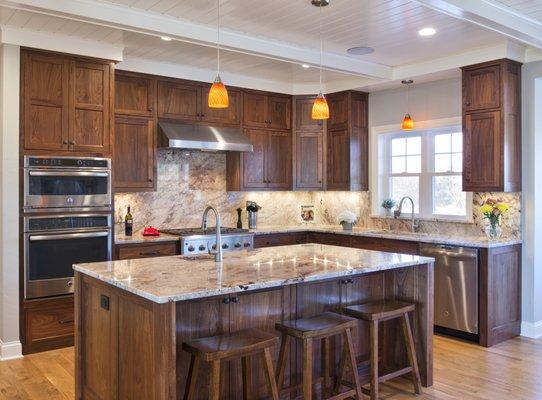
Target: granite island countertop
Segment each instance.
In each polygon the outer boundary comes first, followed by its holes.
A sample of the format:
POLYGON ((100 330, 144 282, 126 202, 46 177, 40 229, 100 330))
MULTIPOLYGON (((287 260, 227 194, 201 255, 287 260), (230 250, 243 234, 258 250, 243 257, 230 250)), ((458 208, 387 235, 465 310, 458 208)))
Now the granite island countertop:
MULTIPOLYGON (((249 231, 258 234, 265 234, 284 233, 307 232, 329 233, 368 237, 420 242, 480 248, 493 248, 523 243, 521 239, 511 238, 506 238, 495 240, 489 240, 483 236, 463 237, 424 233, 415 233, 400 231, 389 231, 367 228, 355 228, 351 231, 344 231, 340 226, 320 225, 308 225, 284 226, 274 226, 262 227, 249 231)), ((176 241, 180 239, 176 236, 161 233, 160 236, 143 236, 139 230, 132 236, 126 236, 121 233, 115 235, 115 243, 120 245, 176 241)))
POLYGON ((223 263, 215 263, 213 256, 174 256, 80 264, 76 264, 72 267, 77 271, 157 303, 188 300, 244 291, 278 287, 286 285, 341 277, 346 276, 407 267, 432 263, 434 258, 316 244, 294 245, 224 253, 223 263))

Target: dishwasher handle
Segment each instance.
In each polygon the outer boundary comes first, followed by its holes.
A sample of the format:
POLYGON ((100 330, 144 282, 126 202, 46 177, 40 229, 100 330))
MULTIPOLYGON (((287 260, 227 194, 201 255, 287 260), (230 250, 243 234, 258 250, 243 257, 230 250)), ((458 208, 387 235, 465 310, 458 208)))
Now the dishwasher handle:
POLYGON ((452 258, 470 259, 474 259, 474 260, 478 258, 477 251, 473 249, 469 249, 468 251, 455 251, 449 246, 441 246, 443 247, 438 247, 422 248, 420 252, 422 256, 436 257, 440 257, 444 256, 452 258))

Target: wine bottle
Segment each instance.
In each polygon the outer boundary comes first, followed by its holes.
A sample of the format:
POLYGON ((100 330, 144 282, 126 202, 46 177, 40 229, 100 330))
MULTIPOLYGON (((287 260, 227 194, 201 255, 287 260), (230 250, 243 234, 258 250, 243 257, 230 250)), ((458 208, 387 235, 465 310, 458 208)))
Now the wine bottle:
POLYGON ((125 223, 125 235, 128 236, 132 236, 133 232, 133 219, 130 206, 128 206, 127 210, 127 214, 126 214, 124 219, 125 223))

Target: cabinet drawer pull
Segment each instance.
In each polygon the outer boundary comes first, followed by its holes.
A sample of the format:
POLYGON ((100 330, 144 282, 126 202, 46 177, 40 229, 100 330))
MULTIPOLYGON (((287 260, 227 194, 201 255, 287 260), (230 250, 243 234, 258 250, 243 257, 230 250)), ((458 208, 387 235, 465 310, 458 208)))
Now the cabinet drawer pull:
POLYGON ((74 319, 62 319, 57 322, 60 324, 66 324, 73 323, 74 321, 74 319))
POLYGON ((159 251, 150 251, 148 252, 140 252, 139 255, 142 256, 149 256, 161 254, 160 253, 159 251))

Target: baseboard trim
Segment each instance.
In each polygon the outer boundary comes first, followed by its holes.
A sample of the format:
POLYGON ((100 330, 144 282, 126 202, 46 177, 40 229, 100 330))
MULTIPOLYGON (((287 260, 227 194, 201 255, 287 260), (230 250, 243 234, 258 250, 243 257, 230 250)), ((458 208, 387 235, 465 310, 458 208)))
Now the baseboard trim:
POLYGON ((532 323, 534 322, 529 322, 523 321, 521 324, 521 336, 536 339, 542 338, 542 320, 532 323))
POLYGON ((4 361, 9 360, 21 358, 23 357, 22 352, 22 346, 20 341, 5 342, 5 343, 0 340, 0 361, 4 361))

